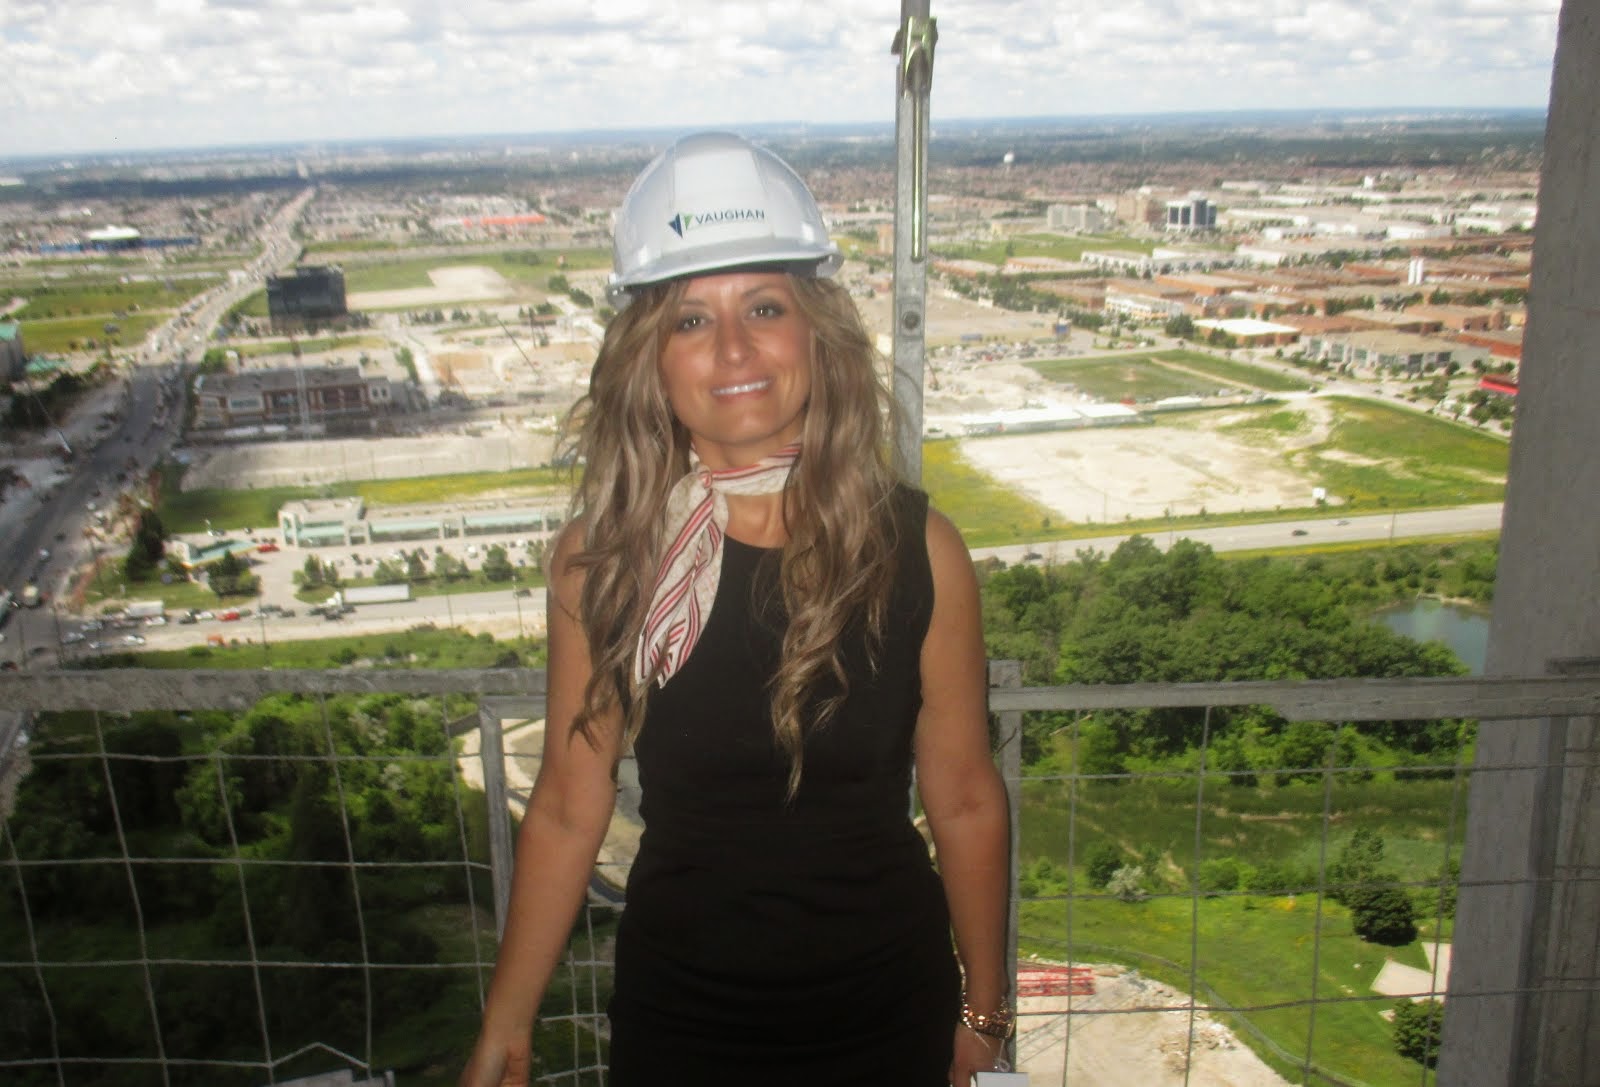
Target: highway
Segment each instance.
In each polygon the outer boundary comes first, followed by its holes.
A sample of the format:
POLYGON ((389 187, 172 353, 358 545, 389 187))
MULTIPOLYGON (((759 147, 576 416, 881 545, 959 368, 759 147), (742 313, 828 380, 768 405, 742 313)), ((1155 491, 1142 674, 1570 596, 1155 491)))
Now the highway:
MULTIPOLYGON (((1165 551, 1177 538, 1187 538, 1220 552, 1318 546, 1333 543, 1388 542, 1424 537, 1474 534, 1500 531, 1503 506, 1498 503, 1439 509, 1353 515, 1349 517, 1305 518, 1208 528, 1183 527, 1172 531, 1147 530, 1141 533, 1165 551)), ((1068 562, 1081 550, 1088 549, 1109 553, 1131 536, 1119 534, 1086 539, 1026 543, 974 549, 974 558, 995 557, 1010 564, 1025 561, 1068 562)))
MULTIPOLYGON (((490 632, 500 637, 543 636, 545 603, 542 589, 520 597, 510 589, 423 597, 405 602, 361 605, 335 622, 306 613, 306 605, 287 596, 288 577, 304 558, 299 551, 290 549, 258 557, 270 601, 295 608, 296 616, 286 618, 254 612, 241 620, 226 622, 215 619, 95 632, 67 647, 59 644, 61 634, 79 629, 79 621, 41 607, 26 623, 29 665, 72 667, 74 662, 99 651, 88 649, 89 642, 102 641, 111 649, 171 649, 204 644, 219 637, 231 643, 264 645, 263 663, 269 663, 272 643, 359 633, 402 632, 417 625, 490 632), (130 632, 146 640, 142 645, 119 645, 130 632)), ((1223 552, 1344 544, 1401 542, 1409 539, 1498 532, 1503 511, 1499 503, 1445 509, 1369 514, 1348 517, 1306 518, 1251 524, 1142 533, 1162 550, 1184 537, 1223 552)), ((1080 550, 1111 552, 1130 536, 1121 534, 1075 540, 1031 542, 975 549, 974 559, 996 558, 1009 564, 1071 562, 1080 550)), ((490 537, 476 543, 511 542, 490 537)))

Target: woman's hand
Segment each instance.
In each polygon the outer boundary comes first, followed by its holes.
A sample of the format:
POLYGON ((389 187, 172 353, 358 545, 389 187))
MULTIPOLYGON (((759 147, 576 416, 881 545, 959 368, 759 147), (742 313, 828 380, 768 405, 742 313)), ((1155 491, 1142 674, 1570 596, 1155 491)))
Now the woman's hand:
POLYGON ((479 1040, 469 1062, 458 1081, 459 1087, 529 1087, 531 1068, 531 1051, 527 1036, 520 1041, 503 1042, 483 1035, 479 1040))
POLYGON ((955 1029, 953 1057, 949 1073, 950 1087, 972 1087, 974 1073, 982 1071, 993 1071, 1003 1051, 1004 1043, 1002 1039, 986 1037, 959 1023, 955 1029))

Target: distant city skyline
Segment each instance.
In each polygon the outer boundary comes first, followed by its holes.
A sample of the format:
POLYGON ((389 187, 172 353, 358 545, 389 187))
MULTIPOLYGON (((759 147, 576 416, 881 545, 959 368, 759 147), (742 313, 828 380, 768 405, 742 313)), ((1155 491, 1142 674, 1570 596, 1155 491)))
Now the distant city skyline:
MULTIPOLYGON (((152 0, 146 5, 116 5, 103 0, 20 0, 0 6, 0 100, 6 119, 0 157, 143 151, 313 141, 349 141, 610 129, 892 122, 896 0, 453 0, 152 0)), ((1396 7, 1355 0, 1128 0, 1110 6, 1051 0, 932 0, 939 29, 931 103, 935 119, 1288 109, 1537 108, 1547 105, 1559 0, 1418 0, 1396 7)))

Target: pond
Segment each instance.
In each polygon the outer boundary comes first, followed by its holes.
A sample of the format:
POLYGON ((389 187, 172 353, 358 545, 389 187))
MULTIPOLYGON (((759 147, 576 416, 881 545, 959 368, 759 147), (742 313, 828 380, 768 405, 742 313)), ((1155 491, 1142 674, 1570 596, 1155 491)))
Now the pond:
POLYGON ((1483 675, 1489 631, 1489 617, 1487 612, 1429 599, 1421 599, 1377 612, 1374 617, 1395 632, 1423 642, 1440 641, 1455 652, 1473 675, 1483 675))

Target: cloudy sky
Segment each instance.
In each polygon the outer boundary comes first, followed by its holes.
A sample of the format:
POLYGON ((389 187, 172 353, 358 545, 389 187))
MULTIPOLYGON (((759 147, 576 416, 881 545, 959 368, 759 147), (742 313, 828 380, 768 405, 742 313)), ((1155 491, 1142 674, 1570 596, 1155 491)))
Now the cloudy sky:
MULTIPOLYGON (((0 155, 200 147, 266 142, 796 121, 812 123, 892 121, 894 62, 888 50, 900 14, 897 0, 168 0, 0 0, 0 155)), ((931 0, 940 35, 932 83, 934 119, 1306 107, 1543 106, 1547 103, 1558 0, 931 0)))

